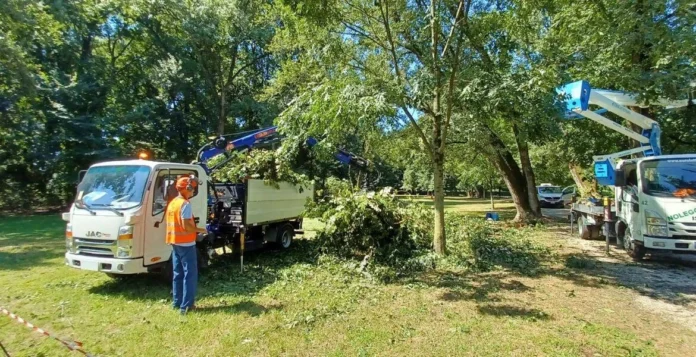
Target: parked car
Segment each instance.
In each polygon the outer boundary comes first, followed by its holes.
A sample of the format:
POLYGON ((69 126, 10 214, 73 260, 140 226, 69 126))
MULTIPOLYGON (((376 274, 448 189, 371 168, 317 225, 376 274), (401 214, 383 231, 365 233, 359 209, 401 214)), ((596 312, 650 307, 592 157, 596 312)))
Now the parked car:
POLYGON ((575 186, 571 186, 564 188, 548 183, 544 183, 537 187, 537 193, 539 202, 542 208, 563 208, 571 203, 576 194, 575 186))

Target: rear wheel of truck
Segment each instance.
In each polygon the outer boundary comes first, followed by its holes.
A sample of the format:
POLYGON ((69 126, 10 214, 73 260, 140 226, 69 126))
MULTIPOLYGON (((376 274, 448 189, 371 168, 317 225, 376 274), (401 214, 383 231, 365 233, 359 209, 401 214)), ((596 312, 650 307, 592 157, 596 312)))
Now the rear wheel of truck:
POLYGON ((599 226, 593 225, 589 225, 586 218, 584 214, 580 214, 580 215, 577 219, 578 234, 581 239, 586 240, 590 240, 599 238, 601 234, 599 226))
POLYGON ((283 249, 287 249, 291 246, 294 239, 294 227, 288 224, 286 224, 279 229, 277 239, 277 244, 279 248, 283 249))
POLYGON ((646 251, 645 247, 641 245, 637 244, 633 241, 630 229, 627 227, 625 233, 623 237, 623 244, 624 248, 629 256, 635 261, 640 261, 644 258, 646 251))
POLYGON ((577 222, 578 234, 581 239, 586 240, 590 239, 591 237, 591 233, 589 228, 587 225, 587 221, 584 215, 582 214, 581 213, 577 219, 577 222))

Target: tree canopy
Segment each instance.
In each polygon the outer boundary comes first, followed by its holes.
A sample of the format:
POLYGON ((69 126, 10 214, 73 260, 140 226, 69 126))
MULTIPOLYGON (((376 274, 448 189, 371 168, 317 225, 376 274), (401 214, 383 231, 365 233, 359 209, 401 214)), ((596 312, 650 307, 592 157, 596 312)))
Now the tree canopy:
MULTIPOLYGON (((292 151, 309 136, 321 138, 316 156, 328 157, 336 146, 361 155, 375 163, 380 174, 374 182, 338 166, 323 166, 321 174, 351 177, 362 186, 392 186, 407 192, 425 192, 434 195, 434 250, 445 253, 444 194, 506 185, 517 208, 517 220, 533 220, 541 215, 534 187, 538 181, 586 185, 592 156, 631 148, 635 143, 592 122, 563 120, 555 88, 567 82, 583 79, 595 87, 636 93, 646 104, 663 97, 684 99, 693 96, 696 67, 696 7, 688 1, 446 0, 279 0, 275 1, 171 0, 111 0, 96 2, 38 2, 26 0, 7 0, 0 3, 0 173, 8 180, 0 192, 0 205, 4 210, 66 205, 73 197, 78 171, 100 161, 134 156, 139 149, 150 149, 158 160, 191 162, 198 148, 213 136, 277 124, 290 143, 284 147, 292 151)), ((652 106, 641 111, 661 123, 664 152, 669 153, 693 152, 696 148, 696 110, 693 106, 677 111, 652 106)))

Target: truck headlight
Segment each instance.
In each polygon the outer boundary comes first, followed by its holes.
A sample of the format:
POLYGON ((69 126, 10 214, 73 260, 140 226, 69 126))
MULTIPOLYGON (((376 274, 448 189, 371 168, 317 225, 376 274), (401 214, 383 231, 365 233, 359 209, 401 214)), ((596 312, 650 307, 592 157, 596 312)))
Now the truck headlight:
POLYGON ((65 235, 66 250, 71 253, 74 253, 74 243, 71 223, 66 224, 65 235))
POLYGON ((118 234, 117 241, 116 258, 126 258, 130 257, 132 253, 133 241, 133 226, 129 225, 120 227, 118 234))
POLYGON ((668 230, 666 226, 650 225, 648 225, 648 235, 652 236, 663 237, 668 237, 668 230))
POLYGON ((131 256, 132 250, 132 246, 121 246, 119 240, 119 245, 117 248, 116 257, 119 258, 128 258, 131 256))
POLYGON ((661 216, 654 212, 646 210, 646 217, 647 231, 648 235, 660 237, 669 237, 669 232, 667 222, 661 216))

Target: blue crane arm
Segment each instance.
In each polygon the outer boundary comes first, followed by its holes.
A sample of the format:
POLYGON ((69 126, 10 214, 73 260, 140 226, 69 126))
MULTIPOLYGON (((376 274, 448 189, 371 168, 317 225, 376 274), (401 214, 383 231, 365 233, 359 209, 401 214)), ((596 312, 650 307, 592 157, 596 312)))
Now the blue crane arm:
MULTIPOLYGON (((276 126, 266 128, 253 131, 243 136, 230 140, 222 136, 205 145, 199 150, 197 159, 199 164, 209 173, 214 171, 215 167, 211 168, 207 167, 207 162, 214 157, 227 152, 245 150, 267 146, 281 141, 283 138, 277 130, 276 126)), ((344 150, 338 149, 335 154, 335 158, 341 163, 347 165, 354 165, 364 169, 370 165, 369 161, 356 155, 344 150)), ((318 140, 310 136, 307 140, 308 147, 312 147, 318 144, 318 140)))
MULTIPOLYGON (((661 132, 659 124, 655 121, 637 112, 631 110, 627 107, 647 107, 642 103, 638 102, 636 96, 622 92, 598 89, 592 88, 587 81, 576 81, 557 88, 558 93, 564 95, 564 104, 566 108, 565 118, 570 120, 587 118, 607 127, 639 142, 640 147, 611 154, 593 157, 595 164, 595 175, 599 183, 603 185, 613 185, 615 163, 619 158, 635 154, 642 153, 646 156, 661 156, 660 136, 661 132), (603 116, 608 111, 641 128, 641 132, 637 133, 631 129, 603 116), (602 108, 594 111, 590 109, 590 105, 602 108)), ((688 105, 688 100, 674 100, 658 99, 656 103, 669 109, 683 107, 688 105)))

